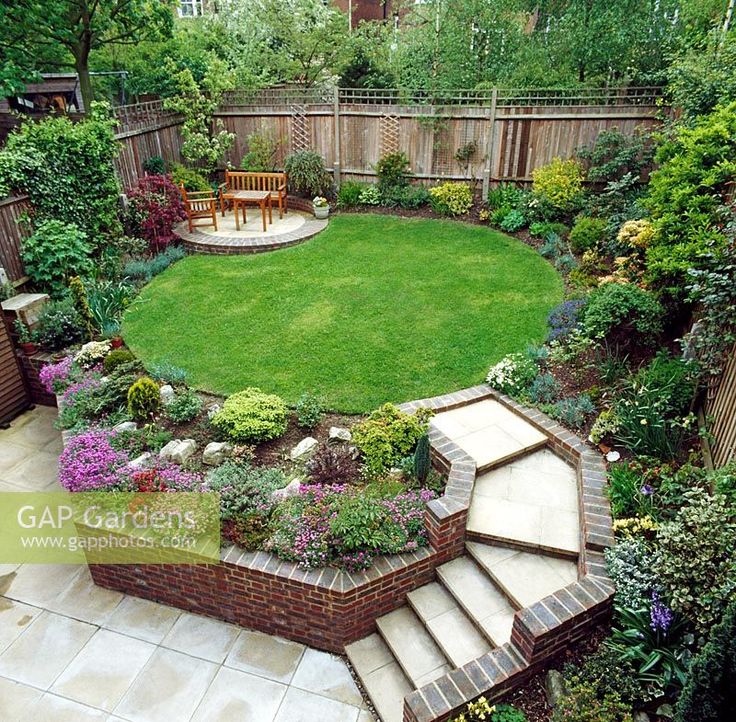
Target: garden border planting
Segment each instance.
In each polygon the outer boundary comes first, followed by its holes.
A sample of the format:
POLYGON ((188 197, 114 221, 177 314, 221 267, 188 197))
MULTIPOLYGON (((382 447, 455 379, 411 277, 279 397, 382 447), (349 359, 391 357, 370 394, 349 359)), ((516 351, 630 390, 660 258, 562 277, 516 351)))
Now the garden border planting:
MULTIPOLYGON (((427 503, 426 520, 430 547, 400 555, 378 557, 369 570, 351 573, 329 567, 307 571, 268 552, 246 552, 234 545, 222 550, 220 565, 114 565, 89 563, 95 584, 305 643, 341 654, 345 645, 373 632, 376 618, 404 604, 408 592, 433 580, 435 567, 463 554, 466 537, 466 525, 476 471, 475 463, 457 445, 433 428, 430 433, 433 463, 449 474, 444 496, 427 503)), ((422 407, 442 412, 485 399, 494 399, 548 435, 548 447, 577 468, 581 529, 579 580, 515 614, 511 641, 406 696, 403 720, 410 722, 444 721, 480 695, 496 699, 523 681, 570 644, 584 637, 591 628, 610 613, 614 588, 606 574, 602 550, 614 542, 608 500, 605 493, 605 468, 601 459, 582 440, 540 412, 525 407, 484 384, 442 396, 404 403, 401 410, 414 411, 422 407)), ((95 533, 80 526, 80 534, 95 533)))

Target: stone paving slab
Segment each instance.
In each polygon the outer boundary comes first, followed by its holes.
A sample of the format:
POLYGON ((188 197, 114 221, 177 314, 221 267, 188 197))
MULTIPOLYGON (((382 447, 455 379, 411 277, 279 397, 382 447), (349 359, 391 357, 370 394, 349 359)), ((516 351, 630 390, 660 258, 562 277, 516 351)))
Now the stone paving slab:
POLYGON ((486 399, 472 404, 437 414, 431 421, 432 426, 441 432, 473 458, 479 469, 488 468, 547 444, 547 436, 493 399, 486 399))

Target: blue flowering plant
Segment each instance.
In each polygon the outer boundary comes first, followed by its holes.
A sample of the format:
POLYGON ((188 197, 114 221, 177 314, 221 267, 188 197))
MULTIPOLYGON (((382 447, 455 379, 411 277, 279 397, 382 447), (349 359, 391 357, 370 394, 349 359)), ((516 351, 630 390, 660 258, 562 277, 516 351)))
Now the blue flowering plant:
POLYGON ((618 654, 620 659, 631 663, 644 692, 645 698, 651 700, 675 694, 685 683, 694 645, 694 635, 689 632, 686 621, 670 608, 657 590, 652 590, 649 603, 636 610, 616 607, 616 623, 606 644, 618 654))

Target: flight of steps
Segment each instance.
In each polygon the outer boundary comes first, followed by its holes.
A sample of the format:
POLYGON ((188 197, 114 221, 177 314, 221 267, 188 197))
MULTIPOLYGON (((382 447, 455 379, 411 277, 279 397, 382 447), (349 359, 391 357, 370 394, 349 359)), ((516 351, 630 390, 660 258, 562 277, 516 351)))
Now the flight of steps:
POLYGON ((404 696, 456 668, 509 641, 515 612, 577 579, 577 567, 575 562, 534 553, 470 542, 465 546, 468 553, 436 568, 438 579, 408 594, 408 604, 377 619, 377 632, 346 647, 347 655, 383 722, 402 722, 404 696))

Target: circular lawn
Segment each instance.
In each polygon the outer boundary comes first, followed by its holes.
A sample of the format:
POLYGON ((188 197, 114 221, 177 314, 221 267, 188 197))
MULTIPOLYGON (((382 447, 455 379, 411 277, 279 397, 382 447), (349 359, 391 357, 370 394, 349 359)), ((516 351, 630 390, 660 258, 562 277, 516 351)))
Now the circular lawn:
POLYGON ((204 391, 228 395, 251 385, 281 395, 292 405, 306 390, 318 394, 329 409, 349 413, 367 411, 387 401, 399 402, 453 391, 482 381, 489 366, 508 353, 521 350, 545 337, 547 312, 563 298, 562 278, 532 249, 516 240, 484 227, 445 221, 351 214, 334 217, 325 231, 302 245, 270 253, 235 256, 190 255, 151 281, 125 315, 123 331, 127 344, 145 363, 166 361, 186 369, 191 384, 204 391))

